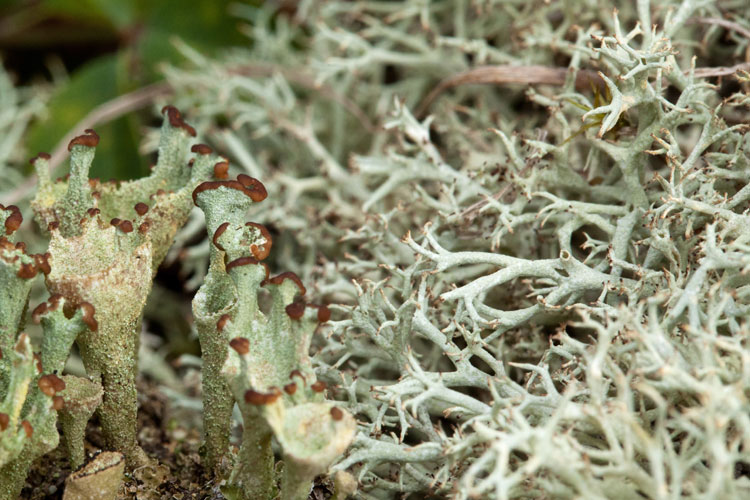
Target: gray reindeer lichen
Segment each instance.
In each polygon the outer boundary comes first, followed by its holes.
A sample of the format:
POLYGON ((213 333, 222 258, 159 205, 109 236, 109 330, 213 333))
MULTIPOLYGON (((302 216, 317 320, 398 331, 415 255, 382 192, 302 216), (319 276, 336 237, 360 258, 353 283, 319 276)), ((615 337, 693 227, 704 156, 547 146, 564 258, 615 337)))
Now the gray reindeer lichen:
POLYGON ((348 454, 333 470, 353 472, 359 480, 361 498, 388 498, 404 493, 445 495, 454 498, 666 498, 741 497, 750 494, 750 436, 747 347, 748 189, 748 28, 745 2, 676 1, 620 3, 618 13, 602 2, 501 2, 388 3, 304 2, 291 18, 267 8, 237 10, 252 23, 253 47, 224 61, 207 61, 185 50, 201 71, 170 68, 168 77, 185 103, 202 98, 205 120, 213 121, 216 108, 235 127, 212 138, 231 149, 249 175, 265 178, 271 196, 285 201, 256 214, 265 224, 290 235, 278 257, 302 276, 316 275, 319 290, 340 303, 327 344, 312 360, 319 378, 338 388, 330 394, 357 417, 360 429, 348 454), (234 69, 240 63, 254 71, 252 80, 234 69))

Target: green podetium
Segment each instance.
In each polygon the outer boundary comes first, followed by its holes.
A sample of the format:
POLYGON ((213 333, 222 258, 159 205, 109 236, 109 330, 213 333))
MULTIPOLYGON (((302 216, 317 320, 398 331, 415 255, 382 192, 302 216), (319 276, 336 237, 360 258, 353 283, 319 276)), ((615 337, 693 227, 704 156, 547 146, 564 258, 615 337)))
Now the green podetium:
MULTIPOLYGON (((0 286, 0 352, 7 352, 15 345, 17 333, 20 329, 31 286, 31 279, 37 275, 37 262, 46 263, 46 257, 27 254, 25 244, 21 242, 16 243, 14 233, 21 226, 22 218, 20 210, 14 206, 5 207, 0 204, 0 222, 4 231, 0 231, 0 279, 2 286, 0 286)), ((6 370, 8 366, 0 365, 0 388, 6 385, 9 374, 6 370)))
MULTIPOLYGON (((77 341, 87 373, 103 390, 103 398, 98 410, 107 446, 124 454, 129 467, 145 465, 149 460, 136 442, 137 403, 135 382, 138 346, 142 313, 156 271, 166 254, 176 232, 185 222, 192 207, 191 193, 196 186, 216 173, 224 175, 223 167, 211 165, 202 145, 193 146, 192 151, 200 153, 192 166, 185 161, 189 140, 195 136, 195 130, 184 121, 176 108, 167 105, 162 111, 165 116, 161 132, 158 161, 149 177, 132 181, 104 183, 87 178, 99 138, 93 130, 73 139, 68 146, 71 155, 69 180, 50 182, 46 155, 40 155, 33 162, 39 178, 39 189, 32 204, 38 223, 50 233, 48 259, 51 270, 45 277, 49 292, 61 295, 73 304, 90 303, 95 310, 98 330, 87 329, 78 336, 77 341)), ((78 453, 73 462, 81 461, 78 453)))
POLYGON ((64 388, 64 382, 54 374, 41 375, 40 365, 32 350, 28 335, 24 334, 20 335, 14 348, 3 353, 2 363, 9 369, 9 376, 3 390, 3 399, 0 403, 0 500, 13 500, 20 494, 30 465, 38 457, 52 450, 58 445, 59 437, 56 427, 56 412, 62 405, 62 398, 56 394, 64 388))
POLYGON ((324 399, 325 384, 315 379, 308 353, 312 336, 317 324, 328 320, 331 314, 326 307, 306 305, 303 299, 305 288, 297 276, 288 271, 270 279, 267 265, 261 261, 268 256, 272 243, 269 232, 261 225, 243 221, 249 206, 266 198, 266 191, 260 181, 241 174, 237 179, 202 183, 193 193, 194 201, 205 213, 208 232, 212 237, 209 272, 192 305, 203 352, 204 413, 208 466, 222 474, 227 453, 231 410, 235 400, 239 405, 244 421, 243 437, 237 463, 229 479, 242 499, 269 499, 275 497, 274 458, 271 443, 273 436, 281 446, 284 460, 281 487, 281 499, 306 499, 314 477, 325 472, 336 457, 345 451, 353 439, 356 426, 352 416, 324 399), (270 292, 272 300, 269 312, 263 313, 259 307, 258 293, 262 286, 270 292))
POLYGON ((63 405, 63 397, 59 394, 66 389, 66 383, 56 375, 62 371, 70 349, 77 336, 83 332, 97 329, 93 306, 85 302, 67 306, 64 297, 55 295, 34 310, 34 319, 42 322, 43 338, 40 355, 34 355, 28 335, 20 332, 32 279, 41 271, 47 275, 51 271, 47 255, 28 255, 23 243, 12 243, 13 234, 23 220, 16 207, 0 207, 0 218, 6 230, 0 241, 0 307, 2 314, 0 329, 0 500, 12 500, 17 498, 23 486, 30 465, 37 458, 58 446, 59 437, 56 426, 57 412, 63 405))
MULTIPOLYGON (((62 373, 71 346, 78 336, 89 331, 95 334, 98 329, 98 322, 94 319, 95 309, 90 303, 84 302, 78 305, 79 312, 69 320, 66 316, 66 300, 60 294, 53 294, 48 301, 37 306, 32 313, 33 322, 41 324, 44 332, 41 353, 41 364, 46 372, 62 373)), ((82 465, 84 458, 84 441, 86 424, 96 408, 101 404, 102 390, 100 383, 83 377, 66 375, 61 378, 59 397, 62 401, 58 413, 62 426, 71 467, 74 469, 82 465), (81 407, 87 408, 82 412, 81 407)))

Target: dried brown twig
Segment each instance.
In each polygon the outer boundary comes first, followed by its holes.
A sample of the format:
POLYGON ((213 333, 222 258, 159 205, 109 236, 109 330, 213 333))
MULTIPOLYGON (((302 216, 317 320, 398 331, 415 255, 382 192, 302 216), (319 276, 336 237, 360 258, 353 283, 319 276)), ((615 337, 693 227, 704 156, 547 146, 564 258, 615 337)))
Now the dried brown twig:
MULTIPOLYGON (((416 116, 423 116, 434 100, 442 93, 448 89, 467 84, 523 84, 527 85, 540 84, 559 86, 563 85, 570 68, 537 66, 517 66, 502 65, 498 66, 483 66, 462 72, 442 80, 422 101, 415 111, 416 116)), ((731 75, 741 70, 750 70, 750 62, 747 62, 728 67, 710 67, 696 68, 693 74, 699 78, 705 78, 731 75)), ((597 72, 592 70, 579 70, 576 76, 575 85, 576 89, 581 90, 596 86, 601 86, 603 82, 597 72)))
POLYGON ((726 19, 718 18, 695 17, 688 20, 688 24, 702 24, 717 25, 736 32, 740 34, 746 38, 750 39, 750 30, 742 26, 735 22, 726 19))
MULTIPOLYGON (((561 67, 501 65, 497 66, 484 66, 471 69, 447 78, 442 81, 427 95, 416 109, 415 114, 420 117, 438 96, 447 89, 466 84, 543 84, 559 86, 564 84, 566 77, 571 69, 561 67)), ((590 88, 591 84, 599 86, 602 82, 597 72, 590 70, 580 70, 576 75, 575 85, 577 89, 590 88)))

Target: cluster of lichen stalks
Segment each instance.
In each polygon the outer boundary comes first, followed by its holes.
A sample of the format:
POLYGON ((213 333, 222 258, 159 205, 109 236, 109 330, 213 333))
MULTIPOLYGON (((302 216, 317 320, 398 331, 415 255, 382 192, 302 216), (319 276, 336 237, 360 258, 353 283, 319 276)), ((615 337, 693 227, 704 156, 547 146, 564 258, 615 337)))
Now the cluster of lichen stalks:
POLYGON ((208 231, 212 241, 209 271, 193 302, 193 310, 202 348, 204 397, 204 425, 206 436, 208 466, 221 475, 227 453, 231 411, 235 400, 239 405, 245 423, 238 464, 229 480, 246 499, 275 497, 274 458, 270 440, 274 435, 283 449, 284 465, 281 481, 281 499, 307 498, 313 478, 325 471, 335 458, 345 450, 354 437, 355 423, 351 415, 323 399, 326 384, 316 380, 308 354, 312 334, 318 322, 326 322, 331 315, 327 307, 307 305, 303 300, 306 290, 300 279, 290 271, 269 278, 269 267, 261 261, 268 256, 272 243, 269 232, 262 225, 242 220, 251 204, 265 199, 266 191, 261 183, 241 173, 236 180, 205 182, 192 193, 195 203, 205 212, 208 231), (262 313, 258 293, 262 287, 270 292, 271 302, 266 314, 262 313))
MULTIPOLYGON (((228 162, 216 157, 208 146, 197 144, 189 150, 198 155, 187 164, 185 158, 189 140, 197 134, 174 107, 166 106, 157 164, 149 177, 120 184, 87 178, 99 138, 92 129, 70 141, 70 177, 50 182, 47 155, 42 153, 32 160, 39 179, 39 190, 32 204, 37 221, 51 236, 47 253, 28 255, 24 243, 13 243, 13 235, 23 220, 17 207, 0 209, 7 234, 0 239, 0 412, 0 500, 17 498, 33 460, 58 446, 57 418, 59 414, 72 467, 80 467, 85 459, 83 445, 86 423, 97 410, 108 449, 121 453, 130 469, 153 463, 136 443, 137 396, 136 392, 137 356, 143 311, 153 278, 173 239, 195 203, 203 209, 214 240, 209 278, 194 302, 205 360, 204 384, 208 464, 216 473, 224 476, 230 463, 228 436, 231 409, 236 398, 247 422, 239 461, 229 480, 244 498, 265 498, 276 493, 271 437, 274 433, 284 449, 283 495, 287 498, 302 498, 309 490, 312 478, 323 471, 353 438, 354 424, 350 415, 322 401, 323 386, 315 382, 306 351, 318 320, 327 321, 327 308, 310 309, 294 296, 298 286, 304 296, 303 284, 289 272, 268 280, 266 267, 257 262, 269 254, 271 238, 263 226, 240 223, 248 204, 266 198, 261 182, 241 174, 237 180, 205 181, 210 178, 227 179, 228 162), (35 355, 23 329, 32 280, 41 271, 52 297, 33 311, 33 321, 42 323, 41 355, 35 355), (73 342, 77 343, 88 377, 61 376, 73 342), (262 284, 272 292, 273 305, 267 316, 258 310, 256 296, 262 284), (305 389, 296 391, 298 381, 305 389)), ((93 470, 123 471, 109 454, 105 462, 93 470)), ((110 473, 107 486, 114 495, 120 481, 110 473)), ((87 480, 94 474, 77 474, 87 480)))

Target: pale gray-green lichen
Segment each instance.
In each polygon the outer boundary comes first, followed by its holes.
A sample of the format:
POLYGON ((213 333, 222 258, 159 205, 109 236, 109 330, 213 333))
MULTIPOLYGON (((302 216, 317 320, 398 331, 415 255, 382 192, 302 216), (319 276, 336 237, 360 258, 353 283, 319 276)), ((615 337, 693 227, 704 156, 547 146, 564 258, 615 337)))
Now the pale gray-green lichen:
POLYGON ((215 124, 215 109, 235 126, 211 138, 226 145, 249 175, 264 179, 278 204, 252 216, 288 237, 275 243, 279 262, 305 277, 315 276, 321 293, 346 306, 334 308, 333 336, 312 361, 318 378, 342 387, 332 394, 357 417, 361 428, 347 457, 335 467, 355 473, 362 498, 387 498, 406 493, 467 498, 737 498, 750 495, 750 361, 748 357, 748 143, 747 2, 668 1, 615 2, 537 2, 302 2, 292 18, 269 7, 236 9, 251 22, 252 48, 217 63, 185 51, 200 70, 169 69, 179 102, 201 102, 205 120, 215 124), (556 77, 545 82, 531 73, 541 66, 556 77), (232 70, 238 65, 255 70, 252 79, 232 70), (443 91, 425 106, 426 99, 437 86, 443 91))

